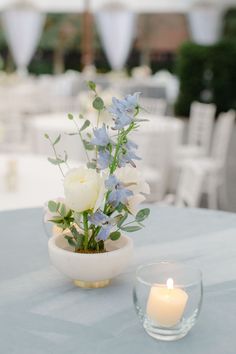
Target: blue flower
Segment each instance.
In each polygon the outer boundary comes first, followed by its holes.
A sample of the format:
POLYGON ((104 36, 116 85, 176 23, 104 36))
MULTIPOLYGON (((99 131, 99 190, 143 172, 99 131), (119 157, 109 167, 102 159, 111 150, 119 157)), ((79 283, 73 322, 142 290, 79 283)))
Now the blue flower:
POLYGON ((111 160, 111 154, 106 150, 100 150, 98 156, 98 165, 101 170, 105 169, 109 167, 109 164, 111 160))
POLYGON ((104 224, 109 222, 110 218, 100 210, 97 210, 96 212, 88 217, 89 222, 92 224, 96 226, 102 226, 104 224))
POLYGON ((135 167, 133 160, 141 160, 141 158, 137 156, 134 152, 130 150, 126 150, 126 152, 120 154, 119 157, 119 161, 118 163, 119 167, 123 167, 128 163, 135 167))
POLYGON ((93 130, 94 132, 94 137, 91 141, 91 144, 94 145, 101 146, 103 147, 107 146, 110 141, 109 134, 108 136, 107 130, 105 124, 103 124, 104 125, 100 128, 97 128, 93 130))
POLYGON ((123 100, 119 100, 119 99, 113 97, 112 102, 113 103, 109 110, 110 112, 114 117, 115 125, 114 129, 116 129, 120 130, 131 123, 134 119, 134 116, 135 110, 138 106, 138 99, 140 94, 138 93, 133 94, 135 95, 130 95, 126 96, 123 100))
POLYGON ((123 188, 119 189, 120 188, 113 190, 110 194, 108 198, 109 203, 115 208, 116 207, 121 203, 125 205, 125 204, 129 203, 128 202, 127 198, 133 195, 133 192, 127 189, 123 188))
POLYGON ((113 190, 113 189, 118 187, 120 184, 120 182, 115 175, 110 175, 106 181, 105 180, 105 185, 108 190, 113 190))
POLYGON ((128 163, 129 163, 134 166, 133 160, 141 160, 141 158, 137 156, 134 150, 135 150, 139 147, 133 141, 129 140, 128 140, 126 144, 124 146, 119 156, 119 161, 118 163, 119 167, 123 167, 128 163))
POLYGON ((98 241, 102 240, 105 241, 109 236, 111 232, 113 226, 114 220, 105 214, 100 210, 97 210, 93 215, 89 216, 89 220, 91 224, 101 227, 96 237, 97 242, 98 241))
POLYGON ((125 189, 123 184, 118 180, 116 176, 112 175, 110 175, 108 179, 105 183, 106 188, 110 191, 109 198, 108 196, 108 201, 114 208, 120 204, 118 203, 127 204, 127 199, 128 197, 133 195, 133 192, 127 189, 125 189))
POLYGON ((96 240, 99 241, 101 240, 106 241, 108 238, 111 232, 112 226, 111 224, 109 224, 102 226, 102 227, 99 232, 97 236, 96 235, 96 240))

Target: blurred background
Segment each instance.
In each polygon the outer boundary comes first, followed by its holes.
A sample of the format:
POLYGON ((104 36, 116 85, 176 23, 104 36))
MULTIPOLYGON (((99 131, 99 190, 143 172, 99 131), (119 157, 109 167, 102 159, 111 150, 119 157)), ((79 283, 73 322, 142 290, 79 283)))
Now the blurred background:
MULTIPOLYGON (((93 119, 93 112, 86 82, 92 79, 97 85, 98 91, 108 106, 113 96, 121 97, 130 93, 141 92, 142 115, 150 121, 135 136, 140 146, 139 153, 143 158, 142 169, 151 186, 151 193, 147 200, 164 205, 199 207, 236 211, 236 162, 235 119, 236 97, 236 0, 207 0, 203 1, 187 0, 117 0, 44 0, 18 1, 0 0, 0 199, 0 210, 40 206, 45 200, 64 194, 58 170, 47 162, 47 157, 52 155, 51 149, 44 137, 46 131, 52 138, 63 132, 59 154, 67 151, 72 164, 86 160, 78 137, 68 135, 74 131, 74 127, 67 119, 67 113, 84 114, 93 119)), ((108 119, 104 113, 103 121, 108 119)))

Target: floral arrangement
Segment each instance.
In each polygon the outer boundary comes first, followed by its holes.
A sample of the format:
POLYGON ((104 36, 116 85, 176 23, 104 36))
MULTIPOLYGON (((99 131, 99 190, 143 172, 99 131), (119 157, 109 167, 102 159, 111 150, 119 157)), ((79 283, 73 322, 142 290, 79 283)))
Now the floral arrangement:
POLYGON ((69 244, 76 252, 89 253, 106 251, 106 240, 118 240, 122 232, 134 232, 139 230, 144 226, 143 222, 148 216, 150 212, 148 208, 137 210, 140 203, 146 199, 144 195, 150 192, 148 185, 137 168, 134 161, 141 159, 136 155, 137 145, 129 137, 130 133, 138 128, 143 120, 138 118, 140 107, 138 102, 139 93, 127 96, 121 100, 113 97, 111 107, 105 107, 104 100, 97 94, 95 82, 89 81, 88 86, 94 96, 92 103, 93 108, 97 111, 97 121, 95 126, 81 114, 76 119, 72 114, 68 114, 68 119, 74 122, 76 129, 76 133, 82 142, 87 156, 87 164, 71 170, 68 165, 68 157, 66 151, 64 156, 59 155, 55 149, 61 138, 60 134, 54 142, 46 133, 45 138, 49 140, 55 156, 47 159, 53 164, 58 166, 63 176, 65 199, 50 200, 47 204, 47 210, 46 219, 57 225, 62 231, 69 244), (99 118, 104 110, 110 113, 112 118, 111 125, 100 123, 99 118), (67 171, 63 172, 66 167, 67 171))

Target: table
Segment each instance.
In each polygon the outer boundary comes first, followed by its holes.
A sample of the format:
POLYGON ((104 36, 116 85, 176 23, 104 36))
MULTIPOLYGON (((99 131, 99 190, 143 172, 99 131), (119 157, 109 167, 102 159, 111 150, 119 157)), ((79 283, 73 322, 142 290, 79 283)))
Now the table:
MULTIPOLYGON (((55 166, 48 162, 46 157, 28 154, 24 155, 10 154, 0 154, 0 210, 6 210, 22 208, 41 206, 48 200, 64 195, 62 176, 57 166, 55 166), (16 173, 15 182, 13 181, 15 185, 15 190, 9 190, 9 186, 8 181, 10 176, 16 173)), ((73 162, 71 167, 76 166, 73 162)))
POLYGON ((84 290, 74 287, 71 281, 60 274, 50 265, 47 250, 47 243, 42 224, 42 209, 29 209, 0 213, 1 240, 0 255, 0 319, 0 352, 6 354, 112 354, 137 354, 141 353, 150 354, 201 354, 235 354, 236 342, 235 332, 236 294, 236 215, 214 211, 167 208, 152 206, 150 218, 145 229, 133 235, 135 246, 135 256, 132 265, 107 288, 92 290, 84 290), (157 342, 145 333, 135 314, 132 302, 132 283, 137 265, 165 259, 178 260, 201 268, 204 276, 204 299, 202 312, 196 325, 184 339, 171 343, 157 342))

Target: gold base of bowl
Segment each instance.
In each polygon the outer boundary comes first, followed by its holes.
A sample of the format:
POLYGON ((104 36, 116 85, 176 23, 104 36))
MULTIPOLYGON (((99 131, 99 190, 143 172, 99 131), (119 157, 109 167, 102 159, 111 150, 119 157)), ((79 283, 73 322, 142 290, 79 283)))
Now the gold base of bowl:
POLYGON ((97 281, 88 281, 74 280, 74 285, 78 287, 88 289, 103 288, 109 285, 109 284, 111 280, 109 279, 105 280, 97 281))

